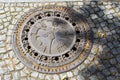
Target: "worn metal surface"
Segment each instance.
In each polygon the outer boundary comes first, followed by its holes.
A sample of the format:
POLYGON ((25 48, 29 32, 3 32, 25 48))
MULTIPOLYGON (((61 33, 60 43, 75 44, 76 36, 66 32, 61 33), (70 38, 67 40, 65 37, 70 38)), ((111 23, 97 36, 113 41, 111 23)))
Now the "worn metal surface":
POLYGON ((22 62, 29 67, 37 71, 39 71, 45 73, 58 73, 65 72, 72 69, 76 67, 84 61, 90 52, 90 51, 92 47, 92 33, 90 28, 83 16, 71 8, 67 7, 55 6, 44 6, 46 7, 41 7, 31 10, 24 15, 23 14, 22 18, 18 21, 13 34, 13 42, 15 51, 22 62))

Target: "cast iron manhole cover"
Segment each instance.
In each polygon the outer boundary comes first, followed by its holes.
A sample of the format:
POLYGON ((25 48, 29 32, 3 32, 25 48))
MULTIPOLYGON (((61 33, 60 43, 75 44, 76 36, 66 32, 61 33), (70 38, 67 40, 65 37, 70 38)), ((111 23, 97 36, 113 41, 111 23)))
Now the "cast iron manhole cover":
POLYGON ((82 63, 85 60, 89 53, 91 49, 92 45, 92 36, 90 28, 85 19, 78 13, 74 10, 70 8, 66 7, 56 6, 47 6, 43 7, 40 7, 30 11, 21 17, 22 18, 18 21, 16 26, 14 30, 13 38, 14 50, 16 53, 18 57, 25 65, 34 70, 44 73, 59 73, 67 71, 72 69, 76 67, 82 63))

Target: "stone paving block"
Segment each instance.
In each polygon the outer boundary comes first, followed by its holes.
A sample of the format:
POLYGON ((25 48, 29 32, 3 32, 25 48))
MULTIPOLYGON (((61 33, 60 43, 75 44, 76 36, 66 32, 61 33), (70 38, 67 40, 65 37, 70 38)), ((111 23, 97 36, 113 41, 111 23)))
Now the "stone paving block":
POLYGON ((109 76, 110 75, 110 71, 107 69, 103 70, 102 72, 105 76, 109 76))
POLYGON ((120 56, 116 56, 118 57, 116 58, 119 64, 120 62, 120 56))
POLYGON ((98 71, 97 76, 99 80, 104 78, 104 76, 100 71, 99 73, 98 71))
POLYGON ((115 77, 114 76, 111 76, 107 77, 107 80, 115 80, 115 77))
POLYGON ((97 80, 97 76, 93 75, 94 76, 90 76, 90 80, 97 80))

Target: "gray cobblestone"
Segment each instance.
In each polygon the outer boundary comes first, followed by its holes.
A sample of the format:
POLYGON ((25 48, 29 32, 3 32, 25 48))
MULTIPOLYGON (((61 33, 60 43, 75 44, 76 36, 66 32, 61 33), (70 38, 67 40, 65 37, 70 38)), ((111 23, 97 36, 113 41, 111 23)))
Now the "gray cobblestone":
POLYGON ((103 30, 107 31, 111 31, 110 30, 109 28, 104 26, 103 29, 103 30))
POLYGON ((115 77, 114 76, 111 76, 107 77, 107 80, 115 80, 115 77))
POLYGON ((91 73, 86 69, 82 72, 83 77, 84 76, 85 77, 89 77, 91 73))
POLYGON ((110 75, 110 71, 107 69, 103 70, 102 72, 105 76, 109 76, 110 75))
POLYGON ((94 74, 93 76, 90 76, 90 80, 97 80, 97 78, 94 74))
POLYGON ((120 63, 120 56, 116 56, 118 57, 116 58, 119 63, 120 63))
POLYGON ((104 78, 103 74, 99 72, 98 71, 97 76, 99 80, 104 78))
POLYGON ((116 59, 112 59, 110 60, 111 64, 117 64, 117 63, 116 59))
POLYGON ((111 67, 110 70, 110 71, 112 75, 116 75, 118 73, 116 68, 115 67, 111 67))

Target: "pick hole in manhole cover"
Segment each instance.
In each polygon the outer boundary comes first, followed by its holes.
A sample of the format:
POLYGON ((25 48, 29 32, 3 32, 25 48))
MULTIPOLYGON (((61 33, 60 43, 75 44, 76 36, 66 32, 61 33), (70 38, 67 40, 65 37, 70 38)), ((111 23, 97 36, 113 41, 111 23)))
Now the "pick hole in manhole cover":
POLYGON ((31 10, 22 16, 20 20, 18 21, 14 30, 13 38, 14 50, 21 61, 22 62, 28 67, 39 72, 46 73, 60 73, 65 72, 77 67, 79 65, 85 60, 89 53, 91 49, 92 45, 92 35, 91 30, 85 19, 82 15, 78 13, 74 10, 70 8, 66 7, 58 6, 44 6, 46 7, 41 7, 31 10))

